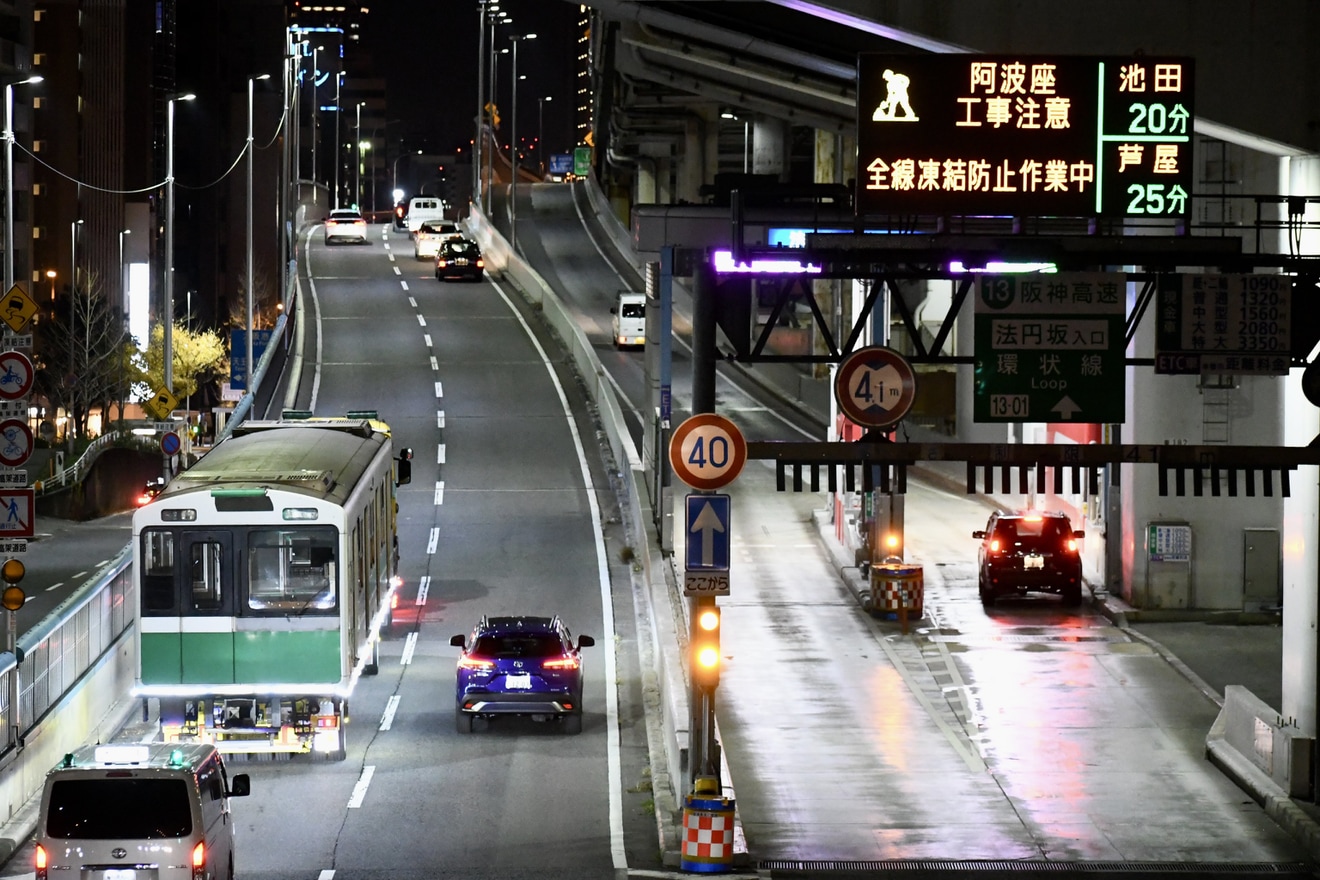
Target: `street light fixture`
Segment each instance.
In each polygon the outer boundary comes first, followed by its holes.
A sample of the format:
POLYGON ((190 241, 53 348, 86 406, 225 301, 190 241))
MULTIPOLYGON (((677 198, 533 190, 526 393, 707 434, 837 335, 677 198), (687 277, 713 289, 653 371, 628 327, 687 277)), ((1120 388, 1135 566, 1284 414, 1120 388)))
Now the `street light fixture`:
POLYGON ((174 148, 174 106, 177 101, 190 101, 195 99, 195 94, 188 93, 168 98, 167 105, 166 159, 166 204, 164 290, 164 303, 163 320, 165 321, 163 355, 164 386, 167 393, 173 393, 173 260, 174 241, 173 226, 175 206, 173 166, 174 148))
POLYGON ((55 302, 55 280, 57 276, 56 270, 52 269, 47 269, 45 274, 49 281, 50 285, 50 296, 52 304, 55 302))
POLYGON ((14 222, 13 211, 13 145, 14 141, 13 120, 13 86, 18 85, 43 82, 43 76, 33 76, 13 83, 6 83, 5 88, 5 110, 3 139, 5 143, 4 236, 4 292, 9 291, 14 286, 13 229, 14 222))
POLYGON ((518 174, 517 109, 517 91, 518 81, 517 66, 518 46, 521 41, 536 39, 536 33, 521 35, 510 35, 509 38, 513 45, 512 66, 511 135, 510 160, 511 164, 511 176, 509 206, 510 224, 510 250, 516 252, 516 190, 518 174))
POLYGON ((253 219, 253 183, 254 163, 253 110, 255 81, 270 79, 269 73, 248 78, 248 106, 246 147, 247 151, 247 180, 246 275, 246 324, 246 392, 253 393, 253 337, 254 333, 253 318, 254 286, 253 219))

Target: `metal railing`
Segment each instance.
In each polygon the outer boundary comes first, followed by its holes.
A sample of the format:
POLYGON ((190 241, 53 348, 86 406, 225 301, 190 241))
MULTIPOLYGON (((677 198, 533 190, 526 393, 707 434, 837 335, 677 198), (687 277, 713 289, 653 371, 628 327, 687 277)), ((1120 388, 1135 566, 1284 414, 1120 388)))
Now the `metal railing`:
POLYGON ((7 756, 28 730, 40 723, 55 708, 71 687, 93 668, 113 645, 132 628, 136 620, 136 589, 132 576, 132 548, 129 544, 101 570, 40 622, 18 638, 16 653, 0 652, 0 741, 1 755, 7 756), (10 704, 11 678, 16 674, 18 678, 18 710, 16 718, 10 704))

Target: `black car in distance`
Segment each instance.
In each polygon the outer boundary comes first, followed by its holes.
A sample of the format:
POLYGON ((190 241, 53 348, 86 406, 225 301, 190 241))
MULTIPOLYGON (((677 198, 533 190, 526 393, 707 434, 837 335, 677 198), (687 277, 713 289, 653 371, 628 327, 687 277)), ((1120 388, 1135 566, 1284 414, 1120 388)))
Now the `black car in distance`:
POLYGON ((451 238, 440 242, 435 259, 435 276, 437 280, 468 279, 475 281, 482 280, 484 273, 484 263, 479 246, 473 240, 462 238, 451 238))
POLYGON ((1078 542, 1085 536, 1084 530, 1074 530, 1066 513, 1035 510, 1014 511, 997 511, 991 515, 985 529, 974 531, 971 536, 980 540, 978 574, 978 588, 981 601, 988 608, 1000 597, 1025 595, 1031 591, 1059 594, 1066 606, 1081 606, 1084 586, 1078 542))

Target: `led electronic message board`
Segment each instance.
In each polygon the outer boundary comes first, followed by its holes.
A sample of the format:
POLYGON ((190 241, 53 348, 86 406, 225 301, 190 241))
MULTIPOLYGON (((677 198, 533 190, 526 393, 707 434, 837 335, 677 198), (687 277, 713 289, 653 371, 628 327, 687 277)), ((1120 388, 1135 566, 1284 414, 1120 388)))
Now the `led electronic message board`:
POLYGON ((1067 56, 895 55, 863 54, 859 55, 857 207, 860 214, 903 213, 1187 218, 1192 185, 1193 62, 1191 58, 1067 56))

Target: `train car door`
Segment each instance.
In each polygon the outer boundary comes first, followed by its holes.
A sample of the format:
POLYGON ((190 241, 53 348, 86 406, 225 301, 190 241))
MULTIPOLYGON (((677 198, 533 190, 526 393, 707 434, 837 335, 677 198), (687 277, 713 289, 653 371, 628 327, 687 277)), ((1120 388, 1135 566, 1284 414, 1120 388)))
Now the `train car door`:
POLYGON ((182 681, 186 684, 225 684, 235 682, 235 640, 236 586, 233 557, 233 535, 226 531, 199 531, 184 534, 178 558, 182 570, 177 580, 179 591, 182 681))

